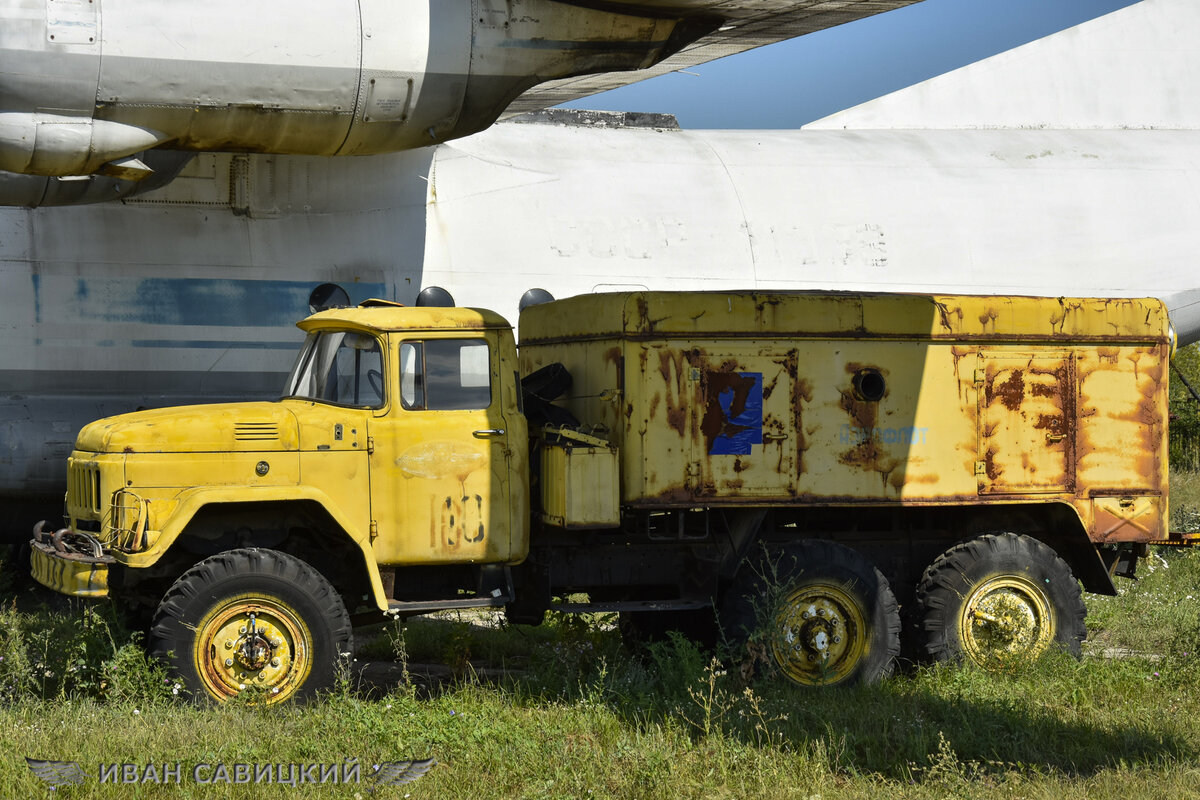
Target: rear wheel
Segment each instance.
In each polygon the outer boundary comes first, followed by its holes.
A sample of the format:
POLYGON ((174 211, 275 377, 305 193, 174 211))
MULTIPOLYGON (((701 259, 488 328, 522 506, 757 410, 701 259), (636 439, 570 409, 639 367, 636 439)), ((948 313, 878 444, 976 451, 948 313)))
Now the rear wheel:
POLYGON ((1084 603, 1079 586, 1066 563, 1048 546, 1026 535, 1003 533, 986 535, 961 543, 942 554, 926 570, 916 594, 922 610, 921 630, 925 652, 936 661, 968 660, 980 665, 993 666, 1034 658, 1056 643, 1077 657, 1086 634, 1084 603))
POLYGON ((806 540, 791 544, 755 565, 745 564, 722 609, 722 624, 729 639, 742 642, 759 631, 767 656, 787 679, 804 686, 837 686, 875 682, 891 674, 899 648, 900 619, 897 602, 884 576, 862 555, 840 544, 823 540, 806 540))
POLYGON ((195 696, 222 702, 248 690, 262 694, 264 702, 273 703, 295 698, 307 698, 334 684, 340 659, 351 651, 351 626, 344 604, 327 580, 310 566, 292 556, 272 550, 242 548, 213 556, 192 567, 173 584, 157 610, 150 637, 151 654, 165 662, 195 696))

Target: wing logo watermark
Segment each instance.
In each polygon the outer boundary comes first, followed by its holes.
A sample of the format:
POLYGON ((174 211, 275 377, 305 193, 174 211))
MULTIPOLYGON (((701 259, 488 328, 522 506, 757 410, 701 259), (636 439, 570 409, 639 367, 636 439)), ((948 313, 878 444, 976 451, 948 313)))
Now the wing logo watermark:
POLYGON ((421 760, 392 762, 380 764, 370 779, 373 784, 371 792, 383 786, 398 786, 411 783, 422 777, 437 763, 433 758, 421 760))
POLYGON ((55 789, 71 785, 78 785, 84 783, 88 775, 77 762, 61 761, 39 760, 26 757, 26 761, 29 768, 35 775, 55 789))
MULTIPOLYGON (((285 763, 250 764, 196 763, 189 770, 182 762, 137 764, 133 763, 99 764, 98 784, 119 784, 124 785, 193 783, 199 785, 225 784, 286 785, 294 788, 306 784, 367 784, 372 793, 383 787, 401 786, 414 782, 430 771, 437 763, 435 759, 409 760, 379 763, 369 770, 361 767, 355 756, 341 763, 309 764, 285 763)), ((87 782, 93 777, 77 762, 25 758, 30 771, 54 790, 87 782)))

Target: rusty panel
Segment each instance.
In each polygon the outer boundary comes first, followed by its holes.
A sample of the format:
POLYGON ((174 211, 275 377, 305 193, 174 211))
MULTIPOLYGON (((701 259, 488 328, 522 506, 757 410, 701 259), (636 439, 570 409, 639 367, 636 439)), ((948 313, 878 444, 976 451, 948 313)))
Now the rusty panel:
POLYGON ((1074 490, 1074 449, 1075 407, 1073 358, 1070 353, 1028 353, 986 352, 980 356, 983 384, 980 394, 980 453, 981 469, 977 469, 980 494, 1015 493, 1060 493, 1074 490))
POLYGON ((703 339, 684 350, 674 341, 641 349, 646 359, 634 365, 626 380, 630 414, 627 438, 630 444, 623 463, 629 472, 645 465, 641 491, 627 493, 627 499, 669 498, 676 501, 739 497, 791 498, 796 492, 797 469, 805 444, 795 425, 798 415, 794 410, 805 390, 796 383, 797 352, 793 349, 778 351, 779 342, 739 346, 703 339))
POLYGON ((699 476, 692 467, 693 443, 699 434, 696 412, 699 401, 699 379, 702 362, 698 346, 688 353, 677 349, 642 345, 636 348, 637 358, 626 361, 626 419, 625 445, 622 450, 622 501, 633 502, 658 495, 685 502, 699 493, 699 476))
POLYGON ((806 348, 801 370, 811 385, 812 398, 804 424, 807 447, 800 483, 803 493, 815 499, 888 500, 926 501, 974 493, 972 470, 975 429, 975 398, 972 380, 973 351, 940 345, 904 342, 834 342, 822 347, 806 348), (877 370, 885 389, 877 402, 866 398, 855 388, 855 376, 877 370))
POLYGON ((676 342, 641 349, 645 358, 632 360, 626 381, 628 420, 622 453, 625 503, 731 503, 743 498, 779 502, 820 502, 904 500, 927 501, 976 494, 973 468, 977 443, 972 350, 905 342, 808 342, 802 350, 775 339, 754 346, 697 339, 685 350, 670 347, 676 342), (856 393, 855 376, 875 370, 883 381, 884 393, 875 401, 856 393), (753 398, 761 391, 761 407, 753 398))
POLYGON ((610 336, 647 337, 879 338, 1023 341, 1127 342, 1146 344, 1166 340, 1166 309, 1159 300, 1022 297, 1018 296, 749 292, 642 292, 582 295, 530 308, 521 314, 521 342, 527 344, 566 339, 610 336))
POLYGON ((1079 432, 1077 473, 1080 486, 1095 490, 1122 490, 1142 492, 1165 492, 1167 476, 1163 470, 1167 462, 1167 356, 1162 347, 1099 347, 1080 350, 1078 361, 1079 383, 1079 432))
MULTIPOLYGON (((1154 299, 1033 297, 1013 296, 969 296, 935 295, 930 298, 937 308, 936 326, 928 333, 940 337, 1026 341, 1051 339, 1085 341, 1124 340, 1146 341, 1160 339, 1165 335, 1166 313, 1161 303, 1154 299)), ((899 325, 888 321, 911 295, 870 295, 863 298, 864 323, 868 329, 915 333, 926 333, 915 330, 901 331, 899 325), (879 313, 887 309, 891 314, 879 313)))
POLYGON ((574 397, 564 403, 584 423, 604 422, 621 454, 622 503, 642 505, 713 505, 744 502, 795 503, 895 502, 960 504, 979 500, 1067 494, 1090 525, 1091 502, 1074 502, 1094 489, 1117 493, 1142 483, 1143 494, 1163 484, 1153 463, 1165 463, 1165 396, 1156 388, 1166 347, 1166 323, 1161 304, 1151 301, 1116 301, 1045 298, 792 294, 632 293, 574 298, 530 309, 523 316, 523 371, 561 360, 575 376, 574 397), (1105 347, 1123 352, 1120 377, 1104 376, 1104 368, 1105 347), (864 397, 855 380, 871 372, 883 387, 879 397, 864 397), (1111 426, 1109 419, 1129 421, 1128 429, 1111 426))
MULTIPOLYGON (((833 332, 862 330, 862 298, 857 295, 795 295, 751 292, 729 293, 680 293, 653 292, 630 295, 624 305, 627 331, 644 335, 699 336, 707 337, 781 334, 792 336, 808 333, 823 334, 833 332)), ((922 304, 929 306, 927 297, 922 304)))
POLYGON ((1092 539, 1097 542, 1137 541, 1142 542, 1160 540, 1167 538, 1165 506, 1165 497, 1130 496, 1096 497, 1092 502, 1092 539))

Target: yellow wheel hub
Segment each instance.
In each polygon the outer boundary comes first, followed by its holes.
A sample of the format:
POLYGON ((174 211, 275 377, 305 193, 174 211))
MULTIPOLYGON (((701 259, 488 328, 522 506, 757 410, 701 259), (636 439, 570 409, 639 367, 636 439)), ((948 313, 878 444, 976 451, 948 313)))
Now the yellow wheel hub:
POLYGON ((866 653, 868 627, 865 612, 850 594, 833 584, 814 584, 794 589, 784 597, 776 615, 770 649, 776 663, 789 679, 804 685, 826 685, 838 683, 849 678, 866 653))
POLYGON ((209 613, 197 628, 194 651, 197 672, 206 691, 217 700, 226 700, 248 689, 261 691, 267 703, 284 701, 302 686, 311 669, 312 635, 300 616, 284 602, 271 598, 245 596, 227 600, 209 613))
POLYGON ((1015 576, 998 576, 983 582, 968 596, 959 621, 959 636, 964 651, 972 660, 981 665, 1038 655, 1048 647, 1055 634, 1053 616, 1049 601, 1037 585, 1026 579, 1015 576))

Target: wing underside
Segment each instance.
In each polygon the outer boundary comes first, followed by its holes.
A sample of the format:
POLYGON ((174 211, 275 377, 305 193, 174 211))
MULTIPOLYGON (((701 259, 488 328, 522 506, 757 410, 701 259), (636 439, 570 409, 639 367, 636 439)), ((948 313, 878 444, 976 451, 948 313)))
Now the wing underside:
POLYGON ((629 13, 682 18, 682 30, 709 31, 656 65, 636 71, 609 72, 551 81, 540 84, 520 95, 503 114, 505 118, 549 107, 725 57, 920 2, 916 0, 641 0, 625 2, 590 3, 577 2, 572 5, 616 7, 629 13))

